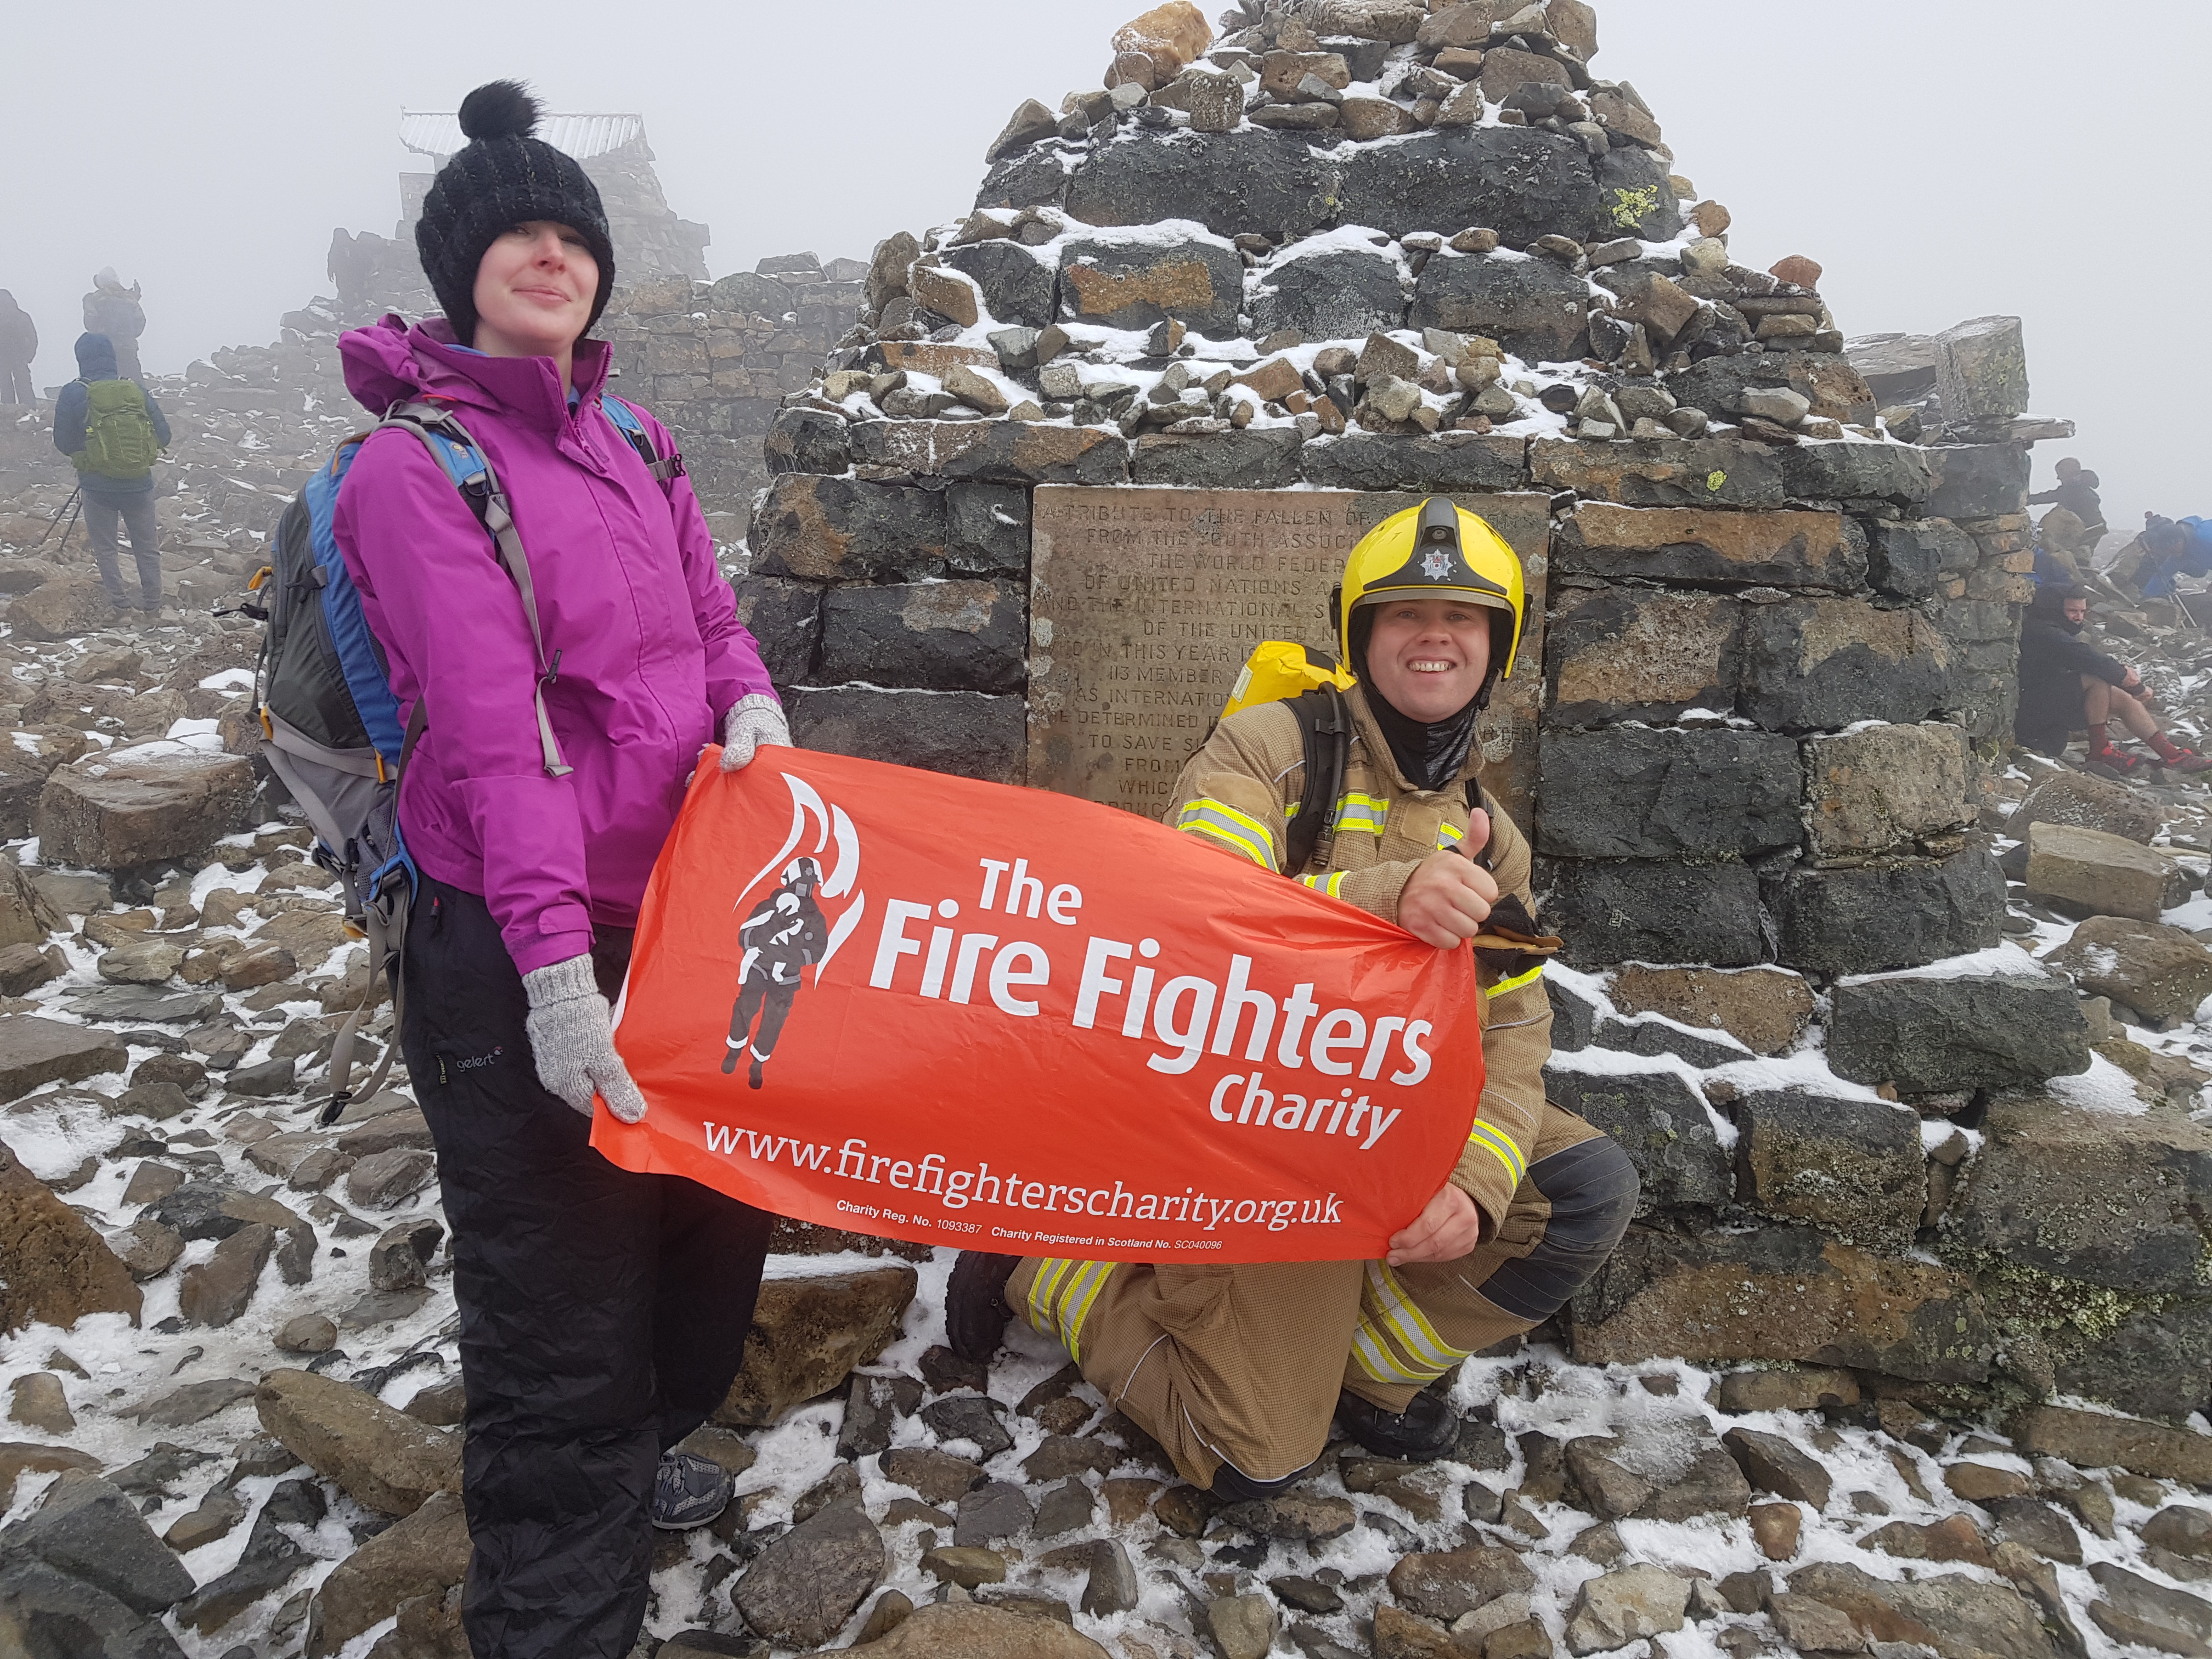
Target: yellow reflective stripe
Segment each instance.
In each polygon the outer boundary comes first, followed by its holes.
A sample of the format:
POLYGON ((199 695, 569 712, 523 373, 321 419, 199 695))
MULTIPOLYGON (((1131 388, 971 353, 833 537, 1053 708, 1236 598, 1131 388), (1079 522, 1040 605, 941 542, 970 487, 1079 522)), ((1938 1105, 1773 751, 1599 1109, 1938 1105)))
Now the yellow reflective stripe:
POLYGON ((1354 1334, 1353 1354, 1361 1369, 1371 1381, 1385 1384, 1422 1384, 1435 1379, 1413 1373, 1401 1367, 1382 1348, 1370 1328, 1364 1324, 1354 1334))
POLYGON ((1335 872, 1320 875, 1304 876, 1297 878, 1301 884, 1333 897, 1340 896, 1340 889, 1347 872, 1335 872))
POLYGON ((1065 1296, 1060 1322, 1062 1339, 1072 1359, 1080 1362, 1080 1333, 1088 1314, 1115 1264, 1109 1261, 1086 1263, 1078 1273, 1065 1296))
POLYGON ((1210 799, 1200 799, 1187 804, 1177 815, 1176 830, 1206 836, 1220 842, 1271 871, 1279 866, 1274 838, 1266 824, 1221 802, 1210 799))
POLYGON ((1041 1265, 1034 1280, 1028 1298, 1028 1322, 1042 1335, 1057 1337, 1057 1320, 1052 1310, 1057 1287, 1079 1264, 1073 1261, 1048 1259, 1041 1265))
POLYGON ((1513 1186, 1517 1188, 1526 1172, 1526 1160, 1520 1150, 1510 1138, 1492 1126, 1478 1119, 1473 1125, 1468 1139, 1470 1142, 1482 1145, 1494 1154, 1505 1167, 1513 1186))
POLYGON ((1473 1352, 1459 1350, 1445 1343, 1385 1263, 1370 1262, 1367 1267, 1378 1298, 1389 1298, 1383 1309, 1386 1322, 1405 1352, 1417 1361, 1434 1367, 1432 1376, 1440 1376, 1473 1352))
POLYGON ((1334 819, 1334 828, 1340 833, 1349 830, 1382 836, 1391 804, 1388 799, 1372 797, 1349 792, 1339 802, 1334 819))
POLYGON ((1501 981, 1489 990, 1486 995, 1492 998, 1515 991, 1535 982, 1543 975, 1545 964, 1540 962, 1535 966, 1517 975, 1501 981))
POLYGON ((1464 838, 1464 831, 1445 822, 1439 826, 1436 844, 1437 850, 1447 850, 1461 842, 1464 838))

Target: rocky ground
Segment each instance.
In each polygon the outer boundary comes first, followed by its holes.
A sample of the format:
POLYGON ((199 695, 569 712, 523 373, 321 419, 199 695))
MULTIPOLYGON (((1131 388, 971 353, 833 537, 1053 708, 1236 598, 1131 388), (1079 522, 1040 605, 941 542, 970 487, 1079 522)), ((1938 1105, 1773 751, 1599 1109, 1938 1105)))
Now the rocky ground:
MULTIPOLYGON (((1573 1364, 1562 1334, 1465 1365, 1452 1387, 1466 1422, 1457 1456, 1423 1469, 1383 1463, 1340 1443, 1290 1497, 1224 1510, 1175 1479, 1145 1439, 1025 1331, 988 1376, 939 1346, 945 1261, 793 1228, 782 1239, 744 1378, 702 1445, 737 1473, 740 1500, 714 1528, 659 1541, 649 1630, 668 1655, 844 1646, 921 1608, 884 1652, 1198 1654, 1530 1655, 1875 1650, 2039 1659, 2142 1647, 2193 1656, 2210 1639, 2212 1436, 2059 1401, 1932 1413, 1875 1377, 1839 1370, 1573 1364)), ((428 1134, 402 1088, 317 1123, 337 1018, 363 990, 328 878, 303 856, 307 836, 222 744, 238 727, 254 634, 235 619, 38 638, 51 577, 10 605, 12 831, 0 876, 0 1373, 9 1390, 0 1596, 76 1621, 59 1653, 457 1654, 450 1589, 460 1573, 454 1319, 428 1134)), ((2193 785, 2122 788, 2016 756, 1996 776, 1986 817, 2019 877, 2005 927, 2091 996, 2092 1070, 2057 1087, 2101 1114, 2196 1113, 2212 1051, 2197 1008, 2212 986, 2205 792, 2193 785)), ((2104 629, 2182 711, 2201 707, 2212 647, 2174 611, 2106 611, 2104 629)), ((1820 1050, 1802 1046, 1761 1063, 1847 1091, 1820 1050)), ((1561 971, 1560 995, 1632 1019, 1600 981, 1561 971)), ((1561 1056, 1562 1085, 1589 1067, 1636 1058, 1601 1046, 1561 1056)), ((1942 1123, 1971 1160, 1981 1133, 1942 1123)))

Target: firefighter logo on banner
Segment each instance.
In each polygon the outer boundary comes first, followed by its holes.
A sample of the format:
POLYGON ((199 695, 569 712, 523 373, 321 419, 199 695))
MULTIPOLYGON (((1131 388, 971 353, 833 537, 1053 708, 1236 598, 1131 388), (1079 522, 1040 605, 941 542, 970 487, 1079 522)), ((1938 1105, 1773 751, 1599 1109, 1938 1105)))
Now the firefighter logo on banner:
POLYGON ((1431 949, 1393 925, 1155 823, 1073 799, 808 751, 774 749, 734 775, 703 759, 647 889, 616 1041, 650 1109, 634 1127, 599 1112, 592 1144, 623 1168, 696 1179, 764 1209, 840 1229, 1000 1253, 1234 1261, 1373 1259, 1440 1188, 1468 1139, 1482 1087, 1479 994, 1470 952, 1431 949))

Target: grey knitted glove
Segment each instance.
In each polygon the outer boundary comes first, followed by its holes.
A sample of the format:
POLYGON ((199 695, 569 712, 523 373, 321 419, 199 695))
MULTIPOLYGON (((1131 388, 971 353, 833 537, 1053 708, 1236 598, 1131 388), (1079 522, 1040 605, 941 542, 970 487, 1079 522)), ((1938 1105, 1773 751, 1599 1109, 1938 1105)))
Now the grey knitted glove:
POLYGON ((531 1005, 526 1024, 540 1083, 550 1091, 588 1119, 592 1114, 595 1090, 619 1121, 635 1124, 645 1115, 647 1105, 613 1046, 611 1010, 597 988, 591 959, 586 954, 526 973, 521 978, 531 1005))
POLYGON ((783 710, 776 697, 762 694, 750 694, 740 699, 726 714, 720 766, 725 772, 741 770, 752 762, 758 744, 791 746, 792 742, 783 710))

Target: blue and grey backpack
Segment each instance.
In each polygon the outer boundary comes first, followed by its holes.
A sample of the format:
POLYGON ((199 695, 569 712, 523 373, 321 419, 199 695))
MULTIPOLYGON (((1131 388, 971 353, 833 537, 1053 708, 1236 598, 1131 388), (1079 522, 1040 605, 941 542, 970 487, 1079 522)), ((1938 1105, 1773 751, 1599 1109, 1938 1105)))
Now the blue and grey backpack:
MULTIPOLYGON (((266 759, 304 811, 317 836, 314 861, 341 877, 349 926, 369 940, 371 994, 343 1023, 331 1057, 332 1098, 322 1118, 331 1121, 355 1095, 381 1087, 398 1044, 396 1037, 362 1091, 349 1086, 356 1030, 373 998, 374 975, 389 973, 397 1021, 403 1006, 399 966, 417 875, 397 822, 400 778, 429 715, 421 697, 404 726, 384 651, 372 634, 334 535, 334 508, 362 441, 386 427, 411 433, 437 459, 491 538, 495 556, 514 582, 538 655, 538 720, 545 771, 556 778, 568 773, 544 705, 544 687, 557 675, 561 652, 546 653, 528 561, 506 495, 486 455, 450 410, 430 400, 395 404, 373 430, 347 440, 284 513, 275 539, 272 561, 251 583, 258 601, 240 608, 265 624, 255 692, 266 759)), ((666 490, 684 469, 682 456, 660 457, 641 416, 619 398, 603 396, 599 406, 666 490)))

